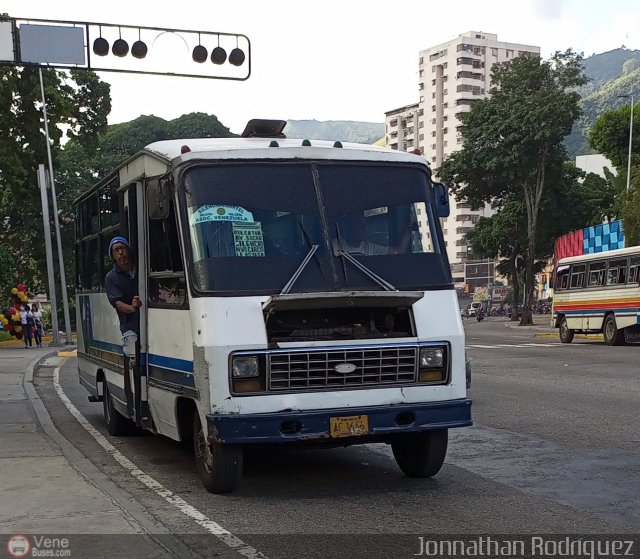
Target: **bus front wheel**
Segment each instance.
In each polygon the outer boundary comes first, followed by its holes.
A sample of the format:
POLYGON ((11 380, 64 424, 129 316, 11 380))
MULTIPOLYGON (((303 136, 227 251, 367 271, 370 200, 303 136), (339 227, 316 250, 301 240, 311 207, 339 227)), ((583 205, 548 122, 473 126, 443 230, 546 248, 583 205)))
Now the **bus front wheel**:
POLYGON ((193 435, 196 470, 205 488, 210 492, 219 494, 232 492, 237 486, 242 475, 243 453, 241 447, 208 442, 206 433, 201 423, 199 415, 196 411, 194 415, 193 435))
POLYGON ((561 343, 571 343, 574 337, 574 330, 569 328, 565 317, 563 317, 560 323, 559 330, 559 335, 561 343))
POLYGON ((617 328, 615 317, 613 314, 609 314, 605 319, 603 326, 603 333, 604 341, 607 345, 611 346, 616 345, 621 345, 625 343, 624 331, 617 328))
POLYGON ((420 478, 432 477, 439 472, 445 460, 448 444, 448 429, 442 429, 417 433, 402 437, 391 444, 394 457, 398 466, 407 477, 420 478))

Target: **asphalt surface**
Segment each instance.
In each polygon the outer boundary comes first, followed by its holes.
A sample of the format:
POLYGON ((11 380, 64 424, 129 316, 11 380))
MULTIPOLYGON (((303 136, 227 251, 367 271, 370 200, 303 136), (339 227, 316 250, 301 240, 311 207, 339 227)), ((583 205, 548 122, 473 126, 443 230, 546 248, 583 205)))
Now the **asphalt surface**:
POLYGON ((480 323, 466 318, 467 350, 473 365, 472 389, 474 427, 450 431, 449 455, 441 472, 433 479, 417 480, 403 477, 386 445, 370 445, 328 450, 289 450, 278 448, 247 453, 243 481, 235 494, 209 495, 197 478, 190 449, 165 438, 148 434, 118 439, 107 436, 103 423, 101 403, 88 403, 85 390, 78 385, 75 359, 66 359, 60 370, 60 386, 80 412, 128 459, 166 490, 151 491, 100 447, 61 402, 52 382, 53 368, 42 368, 35 379, 36 387, 58 429, 101 470, 170 532, 177 535, 195 554, 204 557, 410 557, 419 550, 418 535, 441 534, 591 534, 637 532, 640 525, 640 481, 638 411, 640 406, 639 369, 640 345, 613 348, 593 340, 576 340, 571 344, 560 344, 556 338, 542 337, 536 329, 507 328, 504 319, 487 319, 480 323), (215 524, 241 540, 242 546, 225 534, 216 536, 165 497, 168 490, 215 524))

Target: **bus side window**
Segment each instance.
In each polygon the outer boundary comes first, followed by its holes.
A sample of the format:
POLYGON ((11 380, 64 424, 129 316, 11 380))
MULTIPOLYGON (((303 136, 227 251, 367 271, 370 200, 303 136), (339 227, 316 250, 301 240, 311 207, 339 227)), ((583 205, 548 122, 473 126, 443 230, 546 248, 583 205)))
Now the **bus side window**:
POLYGON ((627 275, 627 261, 625 258, 620 260, 611 260, 609 263, 609 267, 607 275, 607 285, 612 285, 625 284, 627 275))
POLYGON ((184 267, 180 248, 176 217, 173 203, 170 203, 169 213, 165 219, 147 219, 148 241, 148 262, 149 266, 148 295, 150 304, 163 306, 168 305, 181 307, 185 305, 187 298, 186 280, 184 274, 184 267))
POLYGON ((570 265, 564 266, 559 266, 556 273, 556 277, 555 288, 558 290, 567 289, 569 285, 569 281, 570 265))
POLYGON ((606 262, 603 261, 599 262, 594 262, 590 264, 589 269, 589 278, 588 287, 598 287, 604 285, 606 266, 606 262))
POLYGON ((630 262, 628 280, 628 284, 636 284, 640 283, 640 258, 631 258, 630 262))
POLYGON ((573 288, 580 288, 584 287, 584 282, 586 267, 586 265, 574 265, 572 269, 570 287, 573 288))

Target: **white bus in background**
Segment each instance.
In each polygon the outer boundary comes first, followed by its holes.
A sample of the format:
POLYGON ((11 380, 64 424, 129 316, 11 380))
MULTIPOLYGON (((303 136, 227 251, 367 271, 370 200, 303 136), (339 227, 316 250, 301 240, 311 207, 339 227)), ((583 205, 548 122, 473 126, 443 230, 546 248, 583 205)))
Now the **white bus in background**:
POLYGON ((640 246, 584 255, 563 258, 557 263, 552 313, 552 326, 559 328, 560 340, 564 343, 571 343, 575 333, 603 333, 605 343, 609 345, 619 345, 628 342, 640 341, 640 246))
POLYGON ((110 435, 125 435, 137 426, 179 441, 193 438, 197 471, 207 490, 219 493, 233 491, 241 477, 243 449, 250 445, 295 445, 342 446, 372 442, 389 443, 401 471, 412 477, 436 475, 445 460, 449 428, 471 425, 471 404, 466 392, 469 376, 463 329, 439 220, 449 212, 446 188, 434 182, 424 157, 365 145, 287 139, 281 134, 285 121, 251 121, 241 138, 164 141, 151 144, 121 165, 76 202, 77 307, 79 328, 78 351, 79 378, 93 401, 101 401, 110 435), (104 292, 104 276, 111 266, 107 245, 115 234, 127 237, 137 256, 138 291, 143 302, 136 358, 132 363, 122 355, 117 317, 104 292))

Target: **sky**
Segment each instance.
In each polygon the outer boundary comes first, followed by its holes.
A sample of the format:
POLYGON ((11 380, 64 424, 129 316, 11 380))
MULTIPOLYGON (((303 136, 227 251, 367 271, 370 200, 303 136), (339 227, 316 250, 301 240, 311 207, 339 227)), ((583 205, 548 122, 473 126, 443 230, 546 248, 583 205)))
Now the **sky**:
POLYGON ((384 123, 385 112, 418 102, 418 63, 420 51, 452 39, 469 30, 497 34, 500 41, 539 46, 543 57, 570 48, 587 56, 621 47, 640 50, 640 2, 636 0, 499 0, 455 0, 450 2, 394 0, 390 2, 351 0, 277 0, 179 1, 113 0, 98 2, 67 0, 4 0, 0 9, 11 17, 96 22, 114 24, 244 34, 251 40, 251 76, 245 81, 165 77, 104 72, 99 77, 111 84, 112 108, 108 123, 113 124, 152 114, 169 120, 190 112, 212 113, 233 132, 240 133, 250 118, 268 118, 292 120, 347 120, 384 123))

